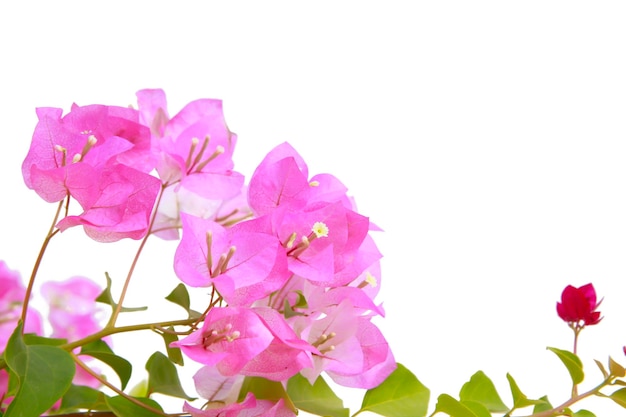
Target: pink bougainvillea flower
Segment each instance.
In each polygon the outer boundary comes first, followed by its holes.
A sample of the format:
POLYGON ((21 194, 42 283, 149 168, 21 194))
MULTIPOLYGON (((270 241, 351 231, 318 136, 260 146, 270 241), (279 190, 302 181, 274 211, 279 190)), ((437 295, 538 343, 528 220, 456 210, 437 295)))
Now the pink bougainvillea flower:
POLYGON ((602 319, 601 314, 597 309, 602 301, 598 302, 594 286, 590 283, 577 288, 568 284, 562 293, 561 302, 557 302, 557 312, 560 318, 564 320, 565 322, 582 326, 598 324, 602 319))
POLYGON ((73 226, 82 225, 87 235, 96 241, 105 242, 113 242, 124 238, 141 239, 148 231, 150 215, 160 187, 159 179, 122 164, 114 164, 107 167, 102 173, 97 186, 91 187, 89 191, 76 197, 85 212, 77 216, 67 216, 56 225, 62 231, 73 226))
POLYGON ((301 336, 318 349, 320 354, 313 354, 314 367, 310 369, 305 368, 300 372, 312 383, 324 371, 338 383, 346 386, 370 389, 379 384, 395 369, 395 362, 387 342, 378 328, 371 322, 369 317, 361 316, 363 309, 355 308, 350 299, 343 299, 339 304, 331 306, 324 310, 325 316, 312 321, 308 316, 297 317, 293 324, 295 328, 301 329, 301 336))
POLYGON ((240 223, 227 229, 211 220, 200 219, 183 213, 181 215, 183 226, 183 236, 175 254, 174 266, 177 276, 188 285, 199 287, 213 285, 230 305, 248 305, 280 288, 289 276, 284 249, 276 237, 265 233, 254 232, 243 226, 246 222, 240 223))
POLYGON ((274 309, 263 307, 258 307, 253 309, 263 320, 272 333, 274 338, 268 347, 244 366, 241 373, 248 376, 258 376, 277 381, 284 381, 297 373, 304 368, 313 367, 311 354, 320 354, 317 349, 305 341, 299 338, 291 327, 286 322, 284 316, 274 309))
POLYGON ((280 399, 275 403, 268 400, 257 400, 252 393, 248 393, 243 401, 241 402, 224 405, 219 402, 215 404, 209 403, 205 409, 198 409, 187 403, 184 404, 183 411, 190 414, 193 417, 295 417, 296 415, 293 410, 289 409, 284 403, 283 399, 280 399))
MULTIPOLYGON (((4 351, 7 342, 14 330, 21 315, 23 302, 25 296, 26 290, 21 280, 20 274, 16 271, 9 269, 4 261, 0 261, 0 353, 4 351)), ((24 333, 30 333, 43 334, 42 318, 37 311, 29 307, 27 313, 24 329, 24 333)))
POLYGON ((196 391, 201 397, 210 401, 220 402, 226 404, 234 403, 237 399, 244 380, 244 375, 239 375, 225 376, 221 374, 215 366, 203 366, 194 374, 193 378, 196 391))
POLYGON ((111 162, 129 164, 143 172, 149 172, 155 164, 151 163, 149 130, 138 123, 138 114, 136 110, 111 106, 95 105, 80 107, 75 105, 67 115, 62 116, 62 110, 55 108, 37 108, 39 120, 34 133, 29 151, 22 165, 23 178, 27 186, 35 191, 45 200, 49 202, 60 201, 69 194, 75 197, 85 192, 98 183, 100 171, 111 162))
POLYGON ((223 308, 215 307, 210 310, 206 317, 202 328, 194 332, 185 338, 173 343, 172 346, 181 348, 182 352, 194 361, 207 365, 216 365, 221 374, 229 376, 237 374, 252 359, 268 347, 274 338, 273 334, 262 319, 251 309, 230 306, 223 308))
POLYGON ((48 317, 53 330, 53 337, 62 338, 73 341, 83 338, 100 330, 102 326, 99 319, 103 317, 103 312, 95 301, 103 290, 95 283, 84 277, 76 276, 62 282, 49 281, 44 283, 41 288, 42 295, 49 304, 49 312, 48 317))
POLYGON ((310 352, 320 353, 314 347, 299 338, 284 320, 281 314, 269 308, 249 308, 228 306, 224 308, 214 307, 208 313, 202 329, 195 332, 180 341, 171 344, 182 349, 183 353, 195 361, 208 365, 215 366, 223 376, 232 376, 238 374, 263 377, 274 380, 285 380, 305 367, 311 365, 310 352))
POLYGON ((190 102, 180 112, 170 119, 165 94, 161 89, 147 89, 137 92, 138 103, 141 121, 151 128, 153 150, 159 156, 156 169, 163 184, 170 185, 176 184, 175 193, 184 188, 188 191, 187 196, 193 198, 189 193, 194 194, 203 199, 215 201, 217 206, 224 200, 232 199, 241 191, 244 181, 243 175, 234 171, 232 157, 237 138, 236 134, 229 130, 224 119, 221 100, 201 99, 190 102))

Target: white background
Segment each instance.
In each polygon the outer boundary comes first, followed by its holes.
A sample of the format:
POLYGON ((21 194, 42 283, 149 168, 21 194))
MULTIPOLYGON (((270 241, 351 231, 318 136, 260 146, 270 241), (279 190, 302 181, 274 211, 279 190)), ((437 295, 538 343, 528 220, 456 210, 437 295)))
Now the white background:
MULTIPOLYGON (((379 323, 395 351, 396 360, 410 368, 431 391, 431 412, 437 396, 444 392, 457 396, 461 386, 476 370, 484 370, 500 388, 505 402, 511 404, 505 373, 510 372, 526 394, 534 398, 547 394, 555 405, 566 399, 570 389, 566 370, 546 346, 571 349, 572 333, 556 315, 555 305, 564 286, 593 283, 603 300, 601 325, 584 330, 579 349, 587 373, 582 392, 602 379, 592 359, 606 361, 609 355, 626 365, 622 347, 626 342, 626 117, 626 5, 617 1, 480 1, 290 2, 135 1, 3 2, 0 6, 0 170, 3 187, 0 210, 0 257, 26 278, 55 210, 24 187, 20 170, 36 121, 35 106, 52 106, 67 109, 72 103, 132 105, 135 91, 144 88, 165 88, 172 114, 193 98, 223 98, 227 122, 240 139, 234 156, 237 169, 248 177, 264 154, 280 142, 289 141, 308 162, 311 173, 330 172, 347 184, 361 211, 386 231, 375 236, 384 256, 381 294, 388 316, 379 323)), ((102 246, 86 241, 78 228, 55 238, 42 266, 41 279, 61 280, 73 275, 87 275, 104 285, 103 271, 111 272, 119 292, 137 241, 102 246)), ((174 246, 151 239, 132 286, 129 304, 145 304, 147 295, 162 298, 177 284, 170 267, 174 246)), ((121 354, 129 347, 139 359, 133 381, 141 379, 143 363, 159 341, 145 334, 131 342, 116 341, 121 354)), ((603 417, 626 415, 626 411, 605 399, 581 404, 603 417)), ((346 402, 355 412, 363 393, 347 390, 346 402)), ((150 309, 149 320, 168 315, 159 306, 150 309)), ((140 316, 125 316, 128 323, 140 316)))

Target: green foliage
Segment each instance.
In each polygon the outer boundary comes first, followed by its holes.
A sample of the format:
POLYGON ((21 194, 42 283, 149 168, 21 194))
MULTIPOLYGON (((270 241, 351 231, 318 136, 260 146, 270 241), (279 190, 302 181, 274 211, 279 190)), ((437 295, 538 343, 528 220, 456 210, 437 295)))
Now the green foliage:
POLYGON ((287 393, 297 408, 316 415, 332 417, 348 417, 350 411, 343 406, 343 402, 331 389, 320 375, 312 386, 307 379, 300 374, 296 374, 287 381, 287 393))
POLYGON ((609 395, 609 396, 614 402, 625 408, 626 408, 626 388, 622 388, 609 395))
POLYGON ((190 401, 196 399, 187 395, 182 388, 175 365, 163 354, 157 351, 148 359, 145 368, 149 372, 148 387, 148 394, 156 392, 179 398, 183 398, 190 401))
POLYGON ((610 357, 609 358, 609 366, 610 374, 613 376, 618 377, 622 377, 626 376, 626 370, 620 364, 616 362, 610 357))
MULTIPOLYGON (((158 416, 162 417, 162 414, 155 412, 136 404, 124 397, 121 396, 105 397, 106 403, 110 410, 118 417, 153 417, 158 416)), ((146 398, 134 398, 138 401, 150 407, 155 410, 162 411, 162 408, 153 400, 146 398)))
POLYGON ((82 409, 89 410, 104 410, 108 409, 105 402, 105 395, 101 392, 88 386, 71 385, 71 386, 62 398, 61 406, 57 412, 61 413, 61 412, 65 413, 82 409))
POLYGON ((416 417, 425 416, 428 410, 428 406, 430 395, 430 391, 418 380, 418 378, 399 362, 395 371, 391 374, 378 386, 367 391, 364 397, 361 408, 355 415, 365 411, 372 412, 387 417, 403 417, 407 416, 416 417))
POLYGON ((587 410, 580 410, 572 414, 572 417, 596 417, 595 414, 587 410))
POLYGON ((534 400, 530 399, 522 392, 514 379, 508 372, 506 376, 509 383, 512 396, 514 402, 512 410, 527 407, 532 405, 536 405, 541 404, 545 401, 541 400, 534 400))
POLYGON ((190 308, 190 299, 189 294, 187 288, 183 283, 179 283, 165 299, 169 301, 182 307, 187 313, 189 318, 196 318, 201 316, 200 312, 195 311, 190 308))
POLYGON ((533 414, 544 411, 547 411, 553 409, 553 407, 549 401, 547 396, 544 396, 539 399, 543 402, 534 405, 533 414))
POLYGON ((118 376, 120 380, 122 390, 125 388, 132 374, 132 366, 130 362, 125 359, 114 354, 113 352, 105 342, 101 340, 98 340, 85 345, 81 348, 80 355, 86 355, 95 358, 110 366, 118 376))
POLYGON ((180 348, 171 346, 171 343, 179 340, 177 335, 175 334, 173 326, 171 326, 166 329, 166 331, 160 332, 164 342, 168 358, 174 363, 181 366, 184 366, 184 360, 180 348))
MULTIPOLYGON (((111 306, 113 311, 117 308, 118 304, 114 300, 111 291, 112 285, 112 281, 108 273, 105 273, 106 281, 107 281, 107 285, 104 291, 97 297, 95 301, 111 306)), ((122 307, 120 311, 123 312, 144 311, 147 310, 147 307, 136 307, 132 308, 122 307)))
POLYGON ((438 397, 435 409, 435 413, 441 412, 447 414, 452 417, 491 417, 489 410, 482 404, 472 401, 459 401, 447 394, 443 394, 438 397))
POLYGON ((508 408, 501 399, 493 383, 482 371, 477 371, 468 382, 463 385, 459 396, 461 401, 472 401, 477 402, 483 405, 491 412, 503 412, 508 410, 508 408))
POLYGON ((22 336, 22 325, 20 321, 9 340, 4 353, 4 357, 8 366, 11 371, 10 376, 13 381, 17 381, 14 399, 6 410, 5 417, 38 417, 52 406, 69 388, 75 373, 75 364, 70 354, 59 347, 46 344, 27 345, 22 336))
POLYGON ((551 347, 546 348, 555 353, 563 363, 566 367, 569 373, 571 378, 574 385, 576 385, 582 382, 584 378, 584 374, 583 370, 582 361, 576 355, 571 352, 551 347))

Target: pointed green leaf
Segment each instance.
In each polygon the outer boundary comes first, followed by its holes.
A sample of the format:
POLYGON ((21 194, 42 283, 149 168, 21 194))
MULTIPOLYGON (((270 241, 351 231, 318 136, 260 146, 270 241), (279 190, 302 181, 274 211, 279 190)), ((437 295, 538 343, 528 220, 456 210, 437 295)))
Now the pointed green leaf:
POLYGON ((509 383, 514 403, 513 409, 517 409, 526 407, 532 405, 542 404, 545 401, 539 400, 531 400, 521 391, 513 377, 507 373, 506 377, 509 383))
POLYGON ((189 294, 185 285, 180 282, 173 291, 169 295, 164 298, 171 302, 180 306, 188 312, 190 308, 190 299, 189 294))
POLYGON ((174 331, 174 327, 170 326, 164 331, 160 333, 164 341, 167 354, 168 358, 174 363, 181 366, 184 366, 184 360, 180 348, 171 346, 171 343, 180 340, 174 331))
POLYGON ((101 340, 98 340, 85 345, 81 348, 80 355, 86 355, 95 358, 108 365, 113 369, 118 376, 120 380, 122 390, 125 388, 132 374, 132 366, 130 362, 125 359, 114 354, 107 344, 101 340))
MULTIPOLYGON (((438 397, 435 409, 435 413, 441 412, 447 414, 452 417, 491 417, 491 415, 485 407, 478 403, 472 401, 464 402, 460 402, 447 394, 443 394, 438 397)), ((409 415, 411 414, 402 414, 402 416, 409 415)))
POLYGON ((590 412, 591 411, 581 409, 573 414, 572 413, 572 417, 596 417, 594 413, 590 412))
POLYGON ((610 375, 618 377, 622 377, 626 376, 626 370, 620 364, 615 361, 610 357, 609 358, 609 365, 610 375))
POLYGON ((79 409, 98 410, 103 410, 107 409, 105 401, 105 395, 101 392, 88 386, 72 385, 65 394, 62 399, 61 405, 57 413, 67 413, 73 411, 78 411, 79 409))
POLYGON ((361 408, 358 413, 365 411, 373 412, 386 417, 400 417, 409 415, 413 417, 425 416, 428 410, 428 404, 430 396, 430 391, 417 379, 418 378, 399 362, 396 369, 378 386, 367 391, 363 399, 361 408))
POLYGON ((571 377, 573 384, 575 385, 579 384, 583 381, 584 377, 582 362, 578 357, 571 352, 551 347, 546 348, 555 353, 563 363, 566 367, 571 377))
POLYGON ((603 364, 597 360, 594 360, 596 364, 599 368, 603 375, 603 376, 605 379, 609 377, 609 375, 605 368, 603 364))
POLYGON ((70 354, 57 346, 41 345, 26 345, 23 340, 21 332, 22 328, 21 322, 11 336, 5 349, 4 356, 8 366, 12 372, 11 376, 19 382, 16 394, 5 413, 5 417, 19 416, 24 417, 38 417, 52 406, 69 388, 75 373, 75 364, 70 354))
POLYGON ((287 387, 287 393, 297 408, 317 415, 332 417, 349 417, 349 409, 343 407, 343 402, 331 389, 320 375, 312 386, 307 379, 299 374, 297 374, 288 380, 287 387))
MULTIPOLYGON (((157 416, 162 417, 162 414, 152 411, 134 403, 127 399, 121 396, 116 396, 112 397, 106 397, 105 399, 108 406, 114 413, 118 417, 153 417, 157 416)), ((162 409, 158 403, 148 398, 134 398, 144 404, 145 404, 155 410, 162 411, 162 409)))
POLYGON ((145 378, 138 383, 129 391, 129 395, 130 395, 134 397, 147 397, 149 396, 148 389, 148 382, 145 378))
POLYGON ((257 399, 265 399, 276 402, 280 399, 283 399, 287 407, 296 412, 296 408, 281 383, 277 381, 271 381, 261 377, 245 377, 239 395, 238 401, 242 401, 248 392, 252 392, 257 399))
POLYGON ((196 399, 187 395, 182 388, 175 365, 163 354, 157 351, 148 359, 145 367, 149 374, 148 385, 148 394, 156 392, 179 398, 183 398, 190 401, 196 399))
POLYGON ((42 345, 59 346, 67 343, 67 339, 61 339, 44 337, 33 334, 25 334, 23 337, 24 343, 28 345, 42 345))
MULTIPOLYGON (((108 273, 104 273, 107 281, 107 285, 104 291, 97 297, 95 301, 106 304, 112 307, 113 311, 117 308, 118 304, 114 300, 111 291, 112 281, 108 273)), ((144 311, 147 310, 147 307, 133 307, 135 308, 122 307, 120 311, 123 312, 144 311)))
POLYGON ((626 408, 626 388, 622 388, 609 395, 609 396, 612 400, 621 406, 625 408, 626 408))
POLYGON ((463 385, 459 396, 461 401, 474 401, 483 404, 490 412, 503 412, 508 410, 508 408, 501 399, 493 383, 482 371, 477 371, 468 382, 463 385))
POLYGON ((547 411, 553 409, 553 407, 549 401, 547 396, 542 396, 539 400, 543 402, 536 404, 535 405, 533 409, 533 414, 535 414, 543 411, 547 411))

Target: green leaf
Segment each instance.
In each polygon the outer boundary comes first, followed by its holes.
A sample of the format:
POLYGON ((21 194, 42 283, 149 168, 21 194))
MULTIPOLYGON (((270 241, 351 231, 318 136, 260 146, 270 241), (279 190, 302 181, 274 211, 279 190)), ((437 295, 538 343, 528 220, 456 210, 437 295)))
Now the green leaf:
POLYGON ((609 396, 612 400, 621 406, 625 408, 626 408, 626 388, 622 388, 609 395, 609 396))
POLYGON ((533 405, 541 404, 545 401, 541 400, 531 400, 521 391, 513 377, 507 373, 506 377, 509 383, 514 403, 512 410, 513 409, 517 409, 533 405))
POLYGON ((459 396, 461 401, 474 401, 482 404, 491 412, 503 412, 508 410, 508 407, 504 404, 496 390, 493 382, 481 371, 477 371, 468 382, 463 385, 459 396))
POLYGON ((59 413, 66 413, 72 411, 76 411, 80 409, 95 410, 103 410, 107 409, 105 401, 105 395, 101 392, 88 386, 72 385, 65 394, 62 399, 61 405, 59 410, 56 411, 59 413))
POLYGON ((171 302, 180 306, 188 312, 189 312, 190 308, 190 299, 189 294, 185 285, 180 282, 175 288, 169 295, 164 298, 171 302))
POLYGON ((20 323, 11 336, 7 343, 4 356, 13 378, 18 380, 18 386, 15 397, 6 410, 5 417, 19 416, 24 417, 38 417, 52 406, 69 388, 75 373, 75 364, 70 354, 57 346, 41 345, 26 345, 22 337, 22 324, 20 323))
POLYGON ((343 407, 343 402, 331 389, 320 375, 312 386, 307 379, 300 374, 296 374, 287 381, 287 393, 297 408, 317 415, 332 417, 349 417, 349 409, 343 407))
POLYGON ((116 372, 120 380, 122 390, 125 388, 132 374, 132 366, 130 362, 125 359, 114 354, 113 352, 105 342, 101 340, 98 340, 85 345, 82 347, 79 355, 86 355, 95 358, 108 365, 116 372))
POLYGON ((610 375, 618 377, 622 377, 626 376, 626 370, 620 364, 616 362, 610 357, 609 358, 609 365, 610 375))
POLYGON ((568 351, 550 347, 546 348, 555 353, 563 363, 566 367, 571 377, 573 384, 576 385, 582 382, 584 378, 584 375, 582 361, 573 353, 568 351))
POLYGON ((430 391, 405 367, 398 362, 396 370, 391 374, 378 386, 367 391, 363 399, 361 408, 357 413, 365 411, 373 412, 386 417, 397 417, 410 416, 414 417, 425 416, 428 410, 428 406, 430 395, 430 391))
POLYGON ((553 407, 549 401, 547 396, 542 396, 539 400, 543 402, 536 404, 535 405, 533 409, 533 414, 545 411, 551 410, 553 407))
MULTIPOLYGON (((487 408, 478 403, 472 401, 462 402, 455 399, 447 394, 441 394, 438 398, 434 413, 442 412, 452 417, 491 417, 491 415, 487 409, 487 408)), ((405 416, 411 414, 403 414, 397 416, 405 416)))
POLYGON ((59 346, 68 343, 66 339, 51 338, 39 336, 34 334, 25 334, 23 337, 24 343, 28 345, 42 345, 59 346))
POLYGON ((276 381, 271 381, 261 377, 245 377, 240 391, 238 401, 242 401, 246 396, 248 392, 253 393, 257 399, 264 399, 276 402, 280 399, 284 400, 286 406, 295 412, 298 411, 281 383, 276 381))
POLYGON ((605 379, 609 377, 609 375, 605 368, 603 364, 597 360, 594 360, 596 364, 599 368, 603 375, 603 376, 605 379))
MULTIPOLYGON (((107 406, 110 408, 117 417, 153 417, 157 416, 162 417, 162 415, 136 404, 121 396, 105 397, 107 406)), ((162 408, 155 401, 148 398, 134 398, 140 402, 158 411, 162 411, 162 408)))
MULTIPOLYGON (((111 291, 112 285, 112 281, 108 273, 109 272, 105 272, 105 276, 107 281, 107 285, 104 291, 97 297, 95 301, 106 304, 112 307, 112 311, 116 309, 118 305, 114 300, 111 291)), ((123 312, 144 311, 148 308, 144 306, 145 307, 133 307, 135 308, 122 307, 120 311, 123 312)))
POLYGON ((149 372, 148 389, 149 394, 156 392, 179 398, 183 398, 190 401, 196 399, 187 395, 182 388, 175 365, 163 354, 157 351, 148 359, 145 368, 149 372))
POLYGON ((581 409, 573 414, 572 413, 572 417, 596 417, 594 413, 590 412, 591 411, 581 409))
POLYGON ((177 335, 175 334, 173 326, 170 326, 164 331, 160 333, 164 341, 167 354, 168 358, 174 363, 181 366, 184 366, 184 360, 180 348, 176 347, 170 347, 171 343, 179 340, 177 335))

